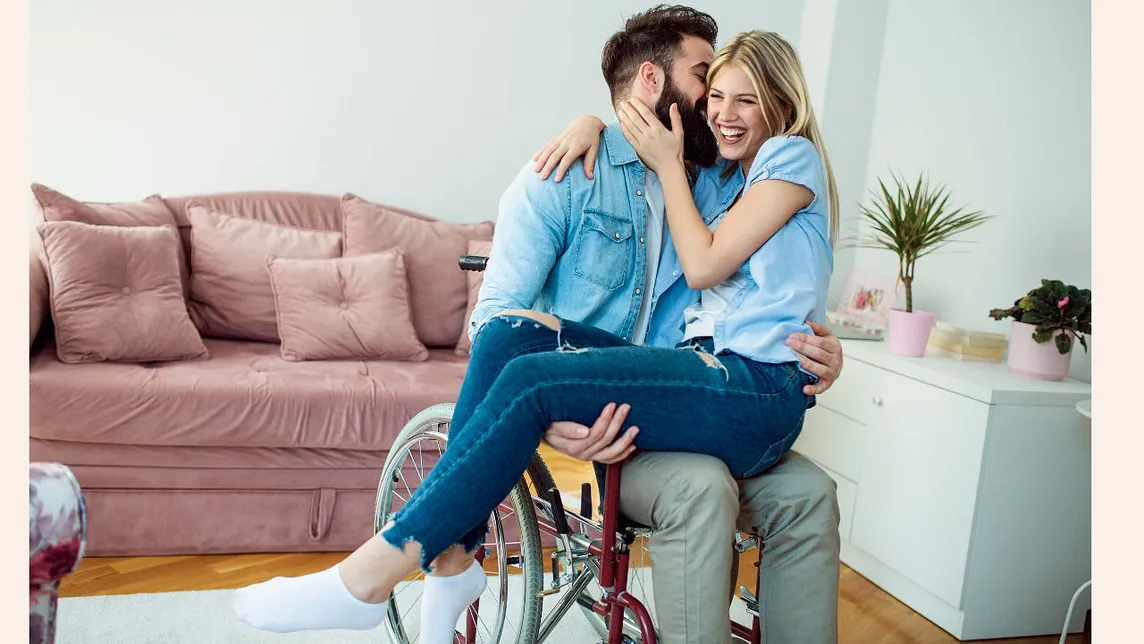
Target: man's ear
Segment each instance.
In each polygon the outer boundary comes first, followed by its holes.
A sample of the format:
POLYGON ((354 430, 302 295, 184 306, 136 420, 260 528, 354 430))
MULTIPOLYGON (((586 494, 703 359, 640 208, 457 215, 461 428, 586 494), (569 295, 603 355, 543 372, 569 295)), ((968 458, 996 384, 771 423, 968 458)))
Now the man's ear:
POLYGON ((639 68, 637 76, 639 82, 649 94, 657 96, 662 92, 664 85, 664 73, 662 69, 654 63, 650 61, 644 61, 639 68))

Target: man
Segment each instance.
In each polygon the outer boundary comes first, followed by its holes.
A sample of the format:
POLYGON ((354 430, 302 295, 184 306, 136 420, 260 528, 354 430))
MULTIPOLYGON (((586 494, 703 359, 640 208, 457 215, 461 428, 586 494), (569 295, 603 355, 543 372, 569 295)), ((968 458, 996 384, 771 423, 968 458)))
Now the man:
MULTIPOLYGON (((634 453, 625 464, 620 508, 625 515, 655 529, 650 544, 659 631, 665 644, 729 642, 728 591, 731 587, 734 530, 757 526, 765 538, 760 603, 765 641, 806 644, 837 641, 838 552, 838 511, 833 480, 802 456, 793 453, 758 478, 736 482, 720 459, 694 453, 634 453)), ((506 309, 534 309, 597 326, 637 343, 671 347, 682 338, 683 309, 698 298, 685 281, 665 226, 662 190, 623 136, 617 122, 602 131, 593 179, 572 168, 564 182, 545 181, 530 167, 523 168, 501 199, 496 238, 469 330, 472 338, 489 318, 506 309)), ((653 106, 669 128, 667 106, 679 103, 686 135, 685 158, 699 166, 711 166, 718 150, 702 114, 706 71, 714 55, 717 27, 712 17, 690 8, 660 6, 633 17, 605 45, 601 64, 614 103, 634 96, 653 106)), ((553 448, 581 460, 611 462, 631 455, 631 434, 618 438, 579 425, 557 422, 544 438, 553 448)), ((805 357, 804 364, 821 378, 807 393, 820 394, 836 379, 842 363, 839 341, 816 327, 821 337, 792 338, 791 345, 805 357)), ((694 198, 707 222, 731 206, 737 191, 729 181, 696 181, 694 198)), ((714 417, 708 431, 725 431, 714 417)))

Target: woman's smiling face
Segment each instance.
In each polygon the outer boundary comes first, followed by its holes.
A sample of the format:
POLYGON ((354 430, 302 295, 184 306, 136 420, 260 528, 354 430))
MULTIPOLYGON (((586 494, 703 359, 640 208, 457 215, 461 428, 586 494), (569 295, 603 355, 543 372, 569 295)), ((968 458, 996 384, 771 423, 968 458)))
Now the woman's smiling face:
POLYGON ((709 121, 718 141, 720 154, 724 159, 736 161, 751 161, 771 134, 753 85, 747 73, 736 63, 723 68, 712 81, 709 88, 707 106, 709 121))

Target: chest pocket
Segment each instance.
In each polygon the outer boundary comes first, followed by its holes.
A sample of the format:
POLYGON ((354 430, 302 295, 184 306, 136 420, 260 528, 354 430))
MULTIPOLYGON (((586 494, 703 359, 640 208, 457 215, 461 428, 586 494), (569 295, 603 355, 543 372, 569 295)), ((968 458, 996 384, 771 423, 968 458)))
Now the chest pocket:
POLYGON ((631 221, 595 209, 585 209, 580 224, 580 230, 575 243, 574 273, 580 277, 609 290, 615 290, 627 281, 632 268, 633 225, 631 221))

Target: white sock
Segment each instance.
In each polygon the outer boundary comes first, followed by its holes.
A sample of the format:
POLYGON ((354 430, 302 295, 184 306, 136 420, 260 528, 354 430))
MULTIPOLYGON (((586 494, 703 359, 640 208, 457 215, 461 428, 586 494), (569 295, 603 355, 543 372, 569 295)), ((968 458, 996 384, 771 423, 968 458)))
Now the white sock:
POLYGON ((451 576, 438 576, 430 575, 425 578, 420 621, 421 632, 417 644, 452 644, 457 623, 468 607, 479 598, 487 586, 487 578, 480 564, 474 560, 472 565, 462 573, 451 576))
POLYGON ((389 601, 373 604, 359 600, 347 589, 338 572, 338 567, 334 566, 320 572, 298 577, 277 577, 265 582, 238 589, 235 598, 235 611, 240 620, 257 629, 282 633, 303 630, 342 629, 369 630, 383 622, 389 601))

